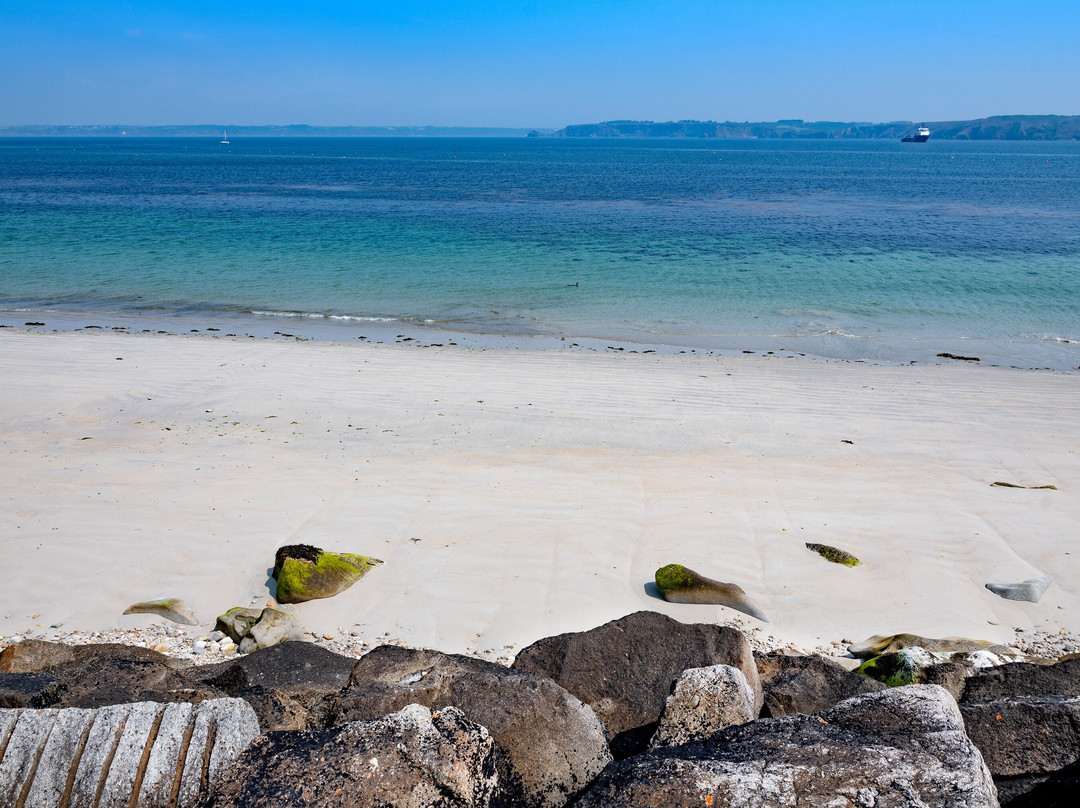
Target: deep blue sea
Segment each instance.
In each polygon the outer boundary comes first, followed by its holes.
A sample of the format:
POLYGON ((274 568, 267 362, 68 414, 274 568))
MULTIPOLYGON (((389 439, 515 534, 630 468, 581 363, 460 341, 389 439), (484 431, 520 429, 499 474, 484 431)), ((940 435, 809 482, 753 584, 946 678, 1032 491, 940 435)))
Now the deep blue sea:
POLYGON ((1080 142, 723 141, 510 139, 233 139, 230 145, 202 139, 0 139, 0 324, 72 328, 88 325, 296 335, 341 339, 460 336, 463 344, 483 333, 520 345, 572 344, 705 351, 773 351, 885 362, 934 361, 938 352, 980 356, 987 363, 1075 370, 1080 364, 1080 142))

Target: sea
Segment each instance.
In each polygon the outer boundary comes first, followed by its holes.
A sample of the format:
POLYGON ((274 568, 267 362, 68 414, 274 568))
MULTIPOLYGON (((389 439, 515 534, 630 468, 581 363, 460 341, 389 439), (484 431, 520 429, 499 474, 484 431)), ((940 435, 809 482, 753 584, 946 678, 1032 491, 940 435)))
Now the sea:
POLYGON ((1080 369, 1080 142, 935 142, 922 144, 887 141, 492 138, 234 138, 228 144, 202 138, 0 139, 0 326, 25 329, 164 331, 244 338, 359 340, 547 349, 785 355, 888 364, 970 362, 1070 372, 1080 369))

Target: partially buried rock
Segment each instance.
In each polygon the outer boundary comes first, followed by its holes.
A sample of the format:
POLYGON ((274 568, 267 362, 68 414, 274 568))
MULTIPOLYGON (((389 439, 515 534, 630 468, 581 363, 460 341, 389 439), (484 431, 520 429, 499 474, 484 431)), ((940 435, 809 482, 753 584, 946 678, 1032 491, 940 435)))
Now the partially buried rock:
POLYGON ((655 582, 664 600, 674 603, 720 605, 740 611, 764 622, 769 622, 764 613, 749 600, 744 590, 736 584, 712 580, 680 564, 670 564, 657 570, 655 574, 655 582))
POLYGON ((289 545, 278 548, 272 575, 277 583, 276 595, 280 603, 301 603, 311 600, 331 597, 345 590, 366 574, 369 569, 384 562, 374 558, 352 554, 327 552, 309 545, 289 545))
POLYGON ((814 543, 806 543, 806 547, 831 562, 850 567, 855 567, 861 563, 857 557, 841 549, 827 545, 814 543))
POLYGON ((897 651, 913 647, 918 647, 935 653, 969 653, 983 651, 998 656, 1015 658, 1021 656, 1015 649, 985 641, 957 637, 939 638, 929 638, 909 633, 900 633, 892 635, 875 635, 861 642, 848 645, 847 649, 854 657, 866 659, 885 653, 897 651))
POLYGON ((1052 578, 1048 576, 1043 576, 1016 583, 989 583, 985 585, 987 589, 1005 599, 1038 603, 1044 593, 1052 582, 1052 578))
POLYGON ((228 635, 238 646, 238 651, 245 654, 284 642, 304 639, 304 629, 291 611, 291 607, 267 607, 262 609, 235 607, 217 618, 216 629, 228 635))
POLYGON ((254 607, 233 607, 217 618, 215 630, 222 632, 232 639, 237 645, 250 633, 251 628, 262 616, 263 609, 254 607))
POLYGON ((155 614, 177 623, 196 627, 200 623, 192 611, 181 598, 169 598, 160 600, 140 602, 130 606, 124 611, 124 615, 135 614, 155 614))

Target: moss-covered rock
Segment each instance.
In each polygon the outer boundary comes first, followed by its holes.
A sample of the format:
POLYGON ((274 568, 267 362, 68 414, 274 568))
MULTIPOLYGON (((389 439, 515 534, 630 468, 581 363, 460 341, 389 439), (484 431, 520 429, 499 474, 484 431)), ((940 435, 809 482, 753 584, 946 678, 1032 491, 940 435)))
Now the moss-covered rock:
POLYGON ((200 623, 192 611, 181 598, 168 598, 160 600, 140 602, 130 606, 124 611, 124 615, 135 614, 155 614, 177 623, 196 627, 200 623))
POLYGON ((251 629, 260 618, 263 612, 263 608, 247 607, 233 607, 217 618, 215 628, 228 636, 238 645, 250 633, 251 629))
POLYGON ((378 559, 354 554, 328 552, 309 545, 291 545, 279 548, 276 554, 272 576, 277 583, 276 598, 281 603, 301 603, 311 600, 331 597, 345 590, 366 574, 369 569, 384 562, 378 559))
POLYGON ((857 557, 841 549, 827 545, 814 543, 806 543, 806 547, 812 551, 817 553, 827 560, 831 562, 851 567, 858 566, 861 562, 857 557))
POLYGON ((866 661, 855 670, 858 673, 881 682, 891 687, 898 687, 913 684, 919 684, 925 681, 924 670, 939 661, 923 648, 915 647, 880 655, 866 661))
POLYGON ((747 614, 764 622, 768 622, 763 612, 749 600, 744 590, 736 584, 713 580, 679 564, 670 564, 657 570, 654 577, 657 588, 665 601, 676 603, 721 605, 747 614))

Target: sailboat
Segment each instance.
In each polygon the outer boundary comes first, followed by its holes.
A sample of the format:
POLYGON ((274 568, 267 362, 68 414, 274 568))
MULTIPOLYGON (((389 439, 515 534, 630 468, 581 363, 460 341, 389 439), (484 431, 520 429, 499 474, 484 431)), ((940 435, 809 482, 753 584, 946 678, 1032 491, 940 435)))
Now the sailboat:
POLYGON ((223 139, 224 140, 220 141, 220 144, 224 145, 228 145, 231 143, 230 142, 227 138, 227 130, 223 130, 223 139))

